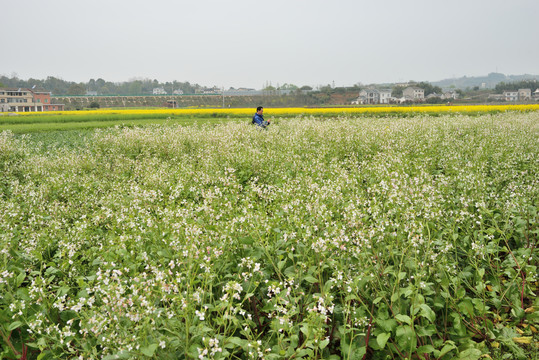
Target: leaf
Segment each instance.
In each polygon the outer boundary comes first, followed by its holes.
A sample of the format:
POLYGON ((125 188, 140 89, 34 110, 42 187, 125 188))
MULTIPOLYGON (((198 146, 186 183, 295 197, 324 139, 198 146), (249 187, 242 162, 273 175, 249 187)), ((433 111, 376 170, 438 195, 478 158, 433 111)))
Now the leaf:
POLYGON ((320 349, 324 349, 329 343, 329 339, 326 339, 324 340, 319 343, 319 347, 320 349))
POLYGON ((435 348, 431 345, 425 345, 420 347, 419 347, 417 351, 418 354, 422 354, 431 353, 435 351, 435 348))
POLYGON ((18 288, 21 285, 25 278, 26 274, 23 272, 21 272, 17 277, 16 282, 18 288))
POLYGON ((283 273, 284 275, 290 278, 294 278, 296 275, 296 269, 294 265, 293 265, 286 268, 283 273))
POLYGON ((403 288, 401 291, 405 297, 406 298, 410 298, 410 296, 414 293, 414 289, 410 287, 406 288, 403 288))
POLYGON ((70 289, 70 288, 66 286, 62 286, 62 287, 58 289, 57 294, 58 297, 60 297, 64 295, 69 293, 70 289))
POLYGON ((456 348, 456 347, 454 344, 450 343, 446 343, 442 348, 438 354, 435 354, 436 357, 439 358, 443 357, 446 354, 450 351, 456 348))
POLYGON ((49 351, 45 351, 41 353, 37 356, 36 360, 39 360, 44 359, 50 356, 51 356, 51 352, 49 351))
POLYGON ((298 346, 299 340, 299 336, 295 334, 292 334, 290 338, 290 349, 292 350, 298 346))
POLYGON ((20 321, 16 321, 14 322, 9 325, 7 330, 10 331, 12 331, 20 327, 23 323, 20 321))
POLYGON ((304 277, 304 281, 305 280, 310 283, 313 284, 318 282, 318 279, 317 279, 311 275, 308 275, 304 277))
POLYGON ((376 339, 377 342, 381 349, 383 349, 385 346, 387 342, 390 337, 390 333, 384 333, 386 332, 379 334, 376 339))
POLYGON ((254 243, 254 239, 251 237, 243 237, 241 238, 240 239, 240 243, 242 243, 244 245, 252 245, 254 243))
POLYGON ((410 325, 412 324, 411 318, 409 316, 401 314, 397 314, 395 317, 395 319, 397 319, 399 321, 407 324, 410 325))
POLYGON ((66 322, 71 319, 73 319, 77 317, 77 313, 75 311, 71 310, 65 310, 67 311, 62 311, 60 314, 60 319, 61 317, 62 321, 66 322))
POLYGON ((145 355, 149 357, 151 357, 153 356, 155 351, 158 347, 158 344, 150 344, 149 346, 141 348, 141 352, 145 355))
POLYGON ((421 304, 420 307, 421 308, 420 315, 421 316, 427 319, 432 323, 434 323, 436 319, 436 316, 433 310, 426 304, 421 304))
POLYGON ((97 266, 102 264, 102 263, 101 259, 97 258, 98 259, 94 259, 92 262, 92 266, 97 266))
POLYGON ((382 320, 384 319, 377 319, 376 322, 385 332, 392 332, 396 329, 398 324, 396 320, 394 319, 382 320))
POLYGON ((367 351, 366 346, 356 347, 357 346, 352 346, 345 349, 349 351, 343 352, 345 356, 342 357, 345 359, 361 359, 365 355, 367 351))
POLYGON ((468 360, 476 360, 480 358, 482 354, 482 353, 480 350, 472 348, 473 349, 468 349, 464 351, 459 354, 459 359, 468 360))
POLYGON ((432 336, 437 333, 436 327, 434 325, 430 324, 428 325, 423 327, 419 327, 415 329, 417 336, 421 337, 428 336, 432 336))
MULTIPOLYGON (((313 350, 309 348, 305 349, 303 349, 298 352, 297 355, 298 358, 306 357, 311 358, 313 357, 313 350)), ((309 346, 308 344, 307 346, 309 346)))
POLYGON ((531 336, 525 336, 523 337, 516 337, 512 338, 513 341, 517 343, 526 344, 531 344, 532 338, 531 336))
POLYGON ((415 350, 417 343, 417 339, 415 334, 413 330, 410 326, 398 326, 396 333, 396 339, 399 347, 407 349, 415 350))
POLYGON ((230 337, 227 341, 242 348, 246 348, 248 342, 247 341, 237 337, 230 337))
POLYGON ((460 311, 472 317, 474 316, 474 308, 472 303, 469 298, 465 298, 467 299, 462 300, 458 305, 460 311))

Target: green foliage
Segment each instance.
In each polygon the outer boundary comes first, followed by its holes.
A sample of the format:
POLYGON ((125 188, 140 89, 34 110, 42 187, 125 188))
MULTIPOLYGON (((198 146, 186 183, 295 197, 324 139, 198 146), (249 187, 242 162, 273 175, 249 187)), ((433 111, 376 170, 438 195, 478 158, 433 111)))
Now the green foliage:
POLYGON ((96 92, 101 95, 131 95, 152 94, 153 88, 162 87, 170 94, 175 90, 182 90, 184 94, 193 94, 204 87, 197 84, 191 84, 188 82, 179 82, 177 81, 162 83, 154 79, 133 79, 125 82, 117 83, 106 81, 100 78, 96 79, 91 79, 86 83, 78 83, 57 78, 50 76, 44 80, 31 78, 27 80, 23 80, 16 77, 9 78, 5 76, 0 76, 0 79, 5 86, 10 87, 32 88, 35 85, 39 89, 52 92, 55 95, 85 95, 87 90, 96 92))
POLYGON ((112 129, 17 136, 3 131, 0 136, 1 185, 0 209, 0 357, 8 359, 26 358, 165 359, 194 358, 341 359, 434 358, 438 359, 533 358, 537 353, 539 318, 537 294, 538 235, 537 135, 538 112, 489 115, 392 118, 314 118, 277 119, 267 131, 260 131, 244 122, 192 126, 156 125, 143 128, 120 126, 112 129))
POLYGON ((82 95, 86 93, 86 87, 83 85, 85 84, 79 83, 80 84, 72 83, 67 90, 67 94, 70 95, 82 95))
POLYGON ((429 95, 433 93, 441 94, 442 93, 442 89, 438 86, 434 86, 431 84, 427 82, 421 82, 413 85, 423 89, 424 89, 424 94, 425 96, 429 95))
POLYGON ((527 80, 508 82, 502 82, 498 83, 495 87, 495 91, 498 93, 502 93, 505 91, 516 91, 520 89, 531 89, 532 93, 533 92, 538 88, 539 88, 539 83, 538 81, 534 79, 535 80, 527 80))
POLYGON ((403 96, 403 90, 406 88, 402 86, 394 86, 392 89, 391 96, 397 98, 399 98, 403 96))
POLYGON ((448 100, 444 99, 443 99, 440 97, 433 97, 426 99, 426 101, 425 102, 429 104, 442 104, 448 102, 448 100))
POLYGON ((298 90, 298 86, 291 84, 286 83, 280 86, 279 87, 280 90, 298 90))

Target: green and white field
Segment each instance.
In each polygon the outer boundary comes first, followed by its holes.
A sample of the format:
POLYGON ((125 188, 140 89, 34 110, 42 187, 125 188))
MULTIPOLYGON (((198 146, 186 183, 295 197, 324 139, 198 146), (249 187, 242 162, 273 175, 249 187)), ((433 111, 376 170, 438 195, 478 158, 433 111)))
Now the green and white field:
POLYGON ((244 122, 209 123, 192 126, 169 124, 19 135, 3 131, 0 139, 0 359, 396 359, 531 359, 539 357, 538 241, 539 173, 539 111, 466 116, 459 114, 363 117, 298 116, 278 119, 264 132, 244 122))

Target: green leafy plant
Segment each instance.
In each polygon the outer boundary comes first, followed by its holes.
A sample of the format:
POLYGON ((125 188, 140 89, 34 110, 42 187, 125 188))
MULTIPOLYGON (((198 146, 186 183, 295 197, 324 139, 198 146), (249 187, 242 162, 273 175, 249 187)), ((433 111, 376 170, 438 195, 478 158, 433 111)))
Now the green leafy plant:
POLYGON ((539 318, 537 252, 538 225, 537 136, 538 112, 471 116, 456 115, 395 117, 283 118, 263 133, 244 122, 185 126, 171 124, 142 127, 123 126, 83 133, 54 133, 19 137, 4 131, 0 136, 1 181, 0 209, 0 359, 100 358, 107 359, 249 358, 382 359, 392 358, 425 359, 533 358, 537 353, 539 318))

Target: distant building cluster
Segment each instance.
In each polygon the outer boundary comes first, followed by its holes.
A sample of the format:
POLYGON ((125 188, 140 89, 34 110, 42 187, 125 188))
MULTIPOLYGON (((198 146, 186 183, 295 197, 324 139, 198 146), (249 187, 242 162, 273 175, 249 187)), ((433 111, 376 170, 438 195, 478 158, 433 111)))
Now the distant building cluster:
POLYGON ((164 89, 164 88, 160 87, 162 88, 154 88, 153 91, 153 95, 167 95, 167 93, 164 89))
POLYGON ((32 89, 24 89, 0 88, 0 112, 33 112, 56 111, 60 111, 64 110, 64 104, 53 104, 51 100, 51 92, 35 91, 32 89))
POLYGON ((352 101, 352 104, 400 104, 408 102, 423 102, 427 99, 436 98, 454 100, 458 98, 458 93, 455 91, 450 91, 439 94, 433 93, 425 97, 424 90, 423 88, 409 86, 404 89, 401 97, 393 97, 391 89, 378 89, 370 88, 359 91, 359 96, 356 100, 352 101))
MULTIPOLYGON (((198 89, 194 92, 197 94, 220 94, 222 91, 218 87, 214 87, 210 88, 202 87, 204 88, 198 89)), ((155 95, 168 95, 168 93, 164 88, 160 87, 161 88, 153 88, 153 90, 152 94, 155 95)), ((182 90, 178 89, 179 90, 174 90, 172 91, 172 95, 183 95, 184 93, 182 90)))
POLYGON ((531 89, 520 89, 516 91, 512 90, 513 91, 505 91, 501 94, 493 94, 489 95, 489 99, 500 101, 516 102, 517 101, 528 101, 532 100, 539 101, 539 88, 532 93, 531 89))

